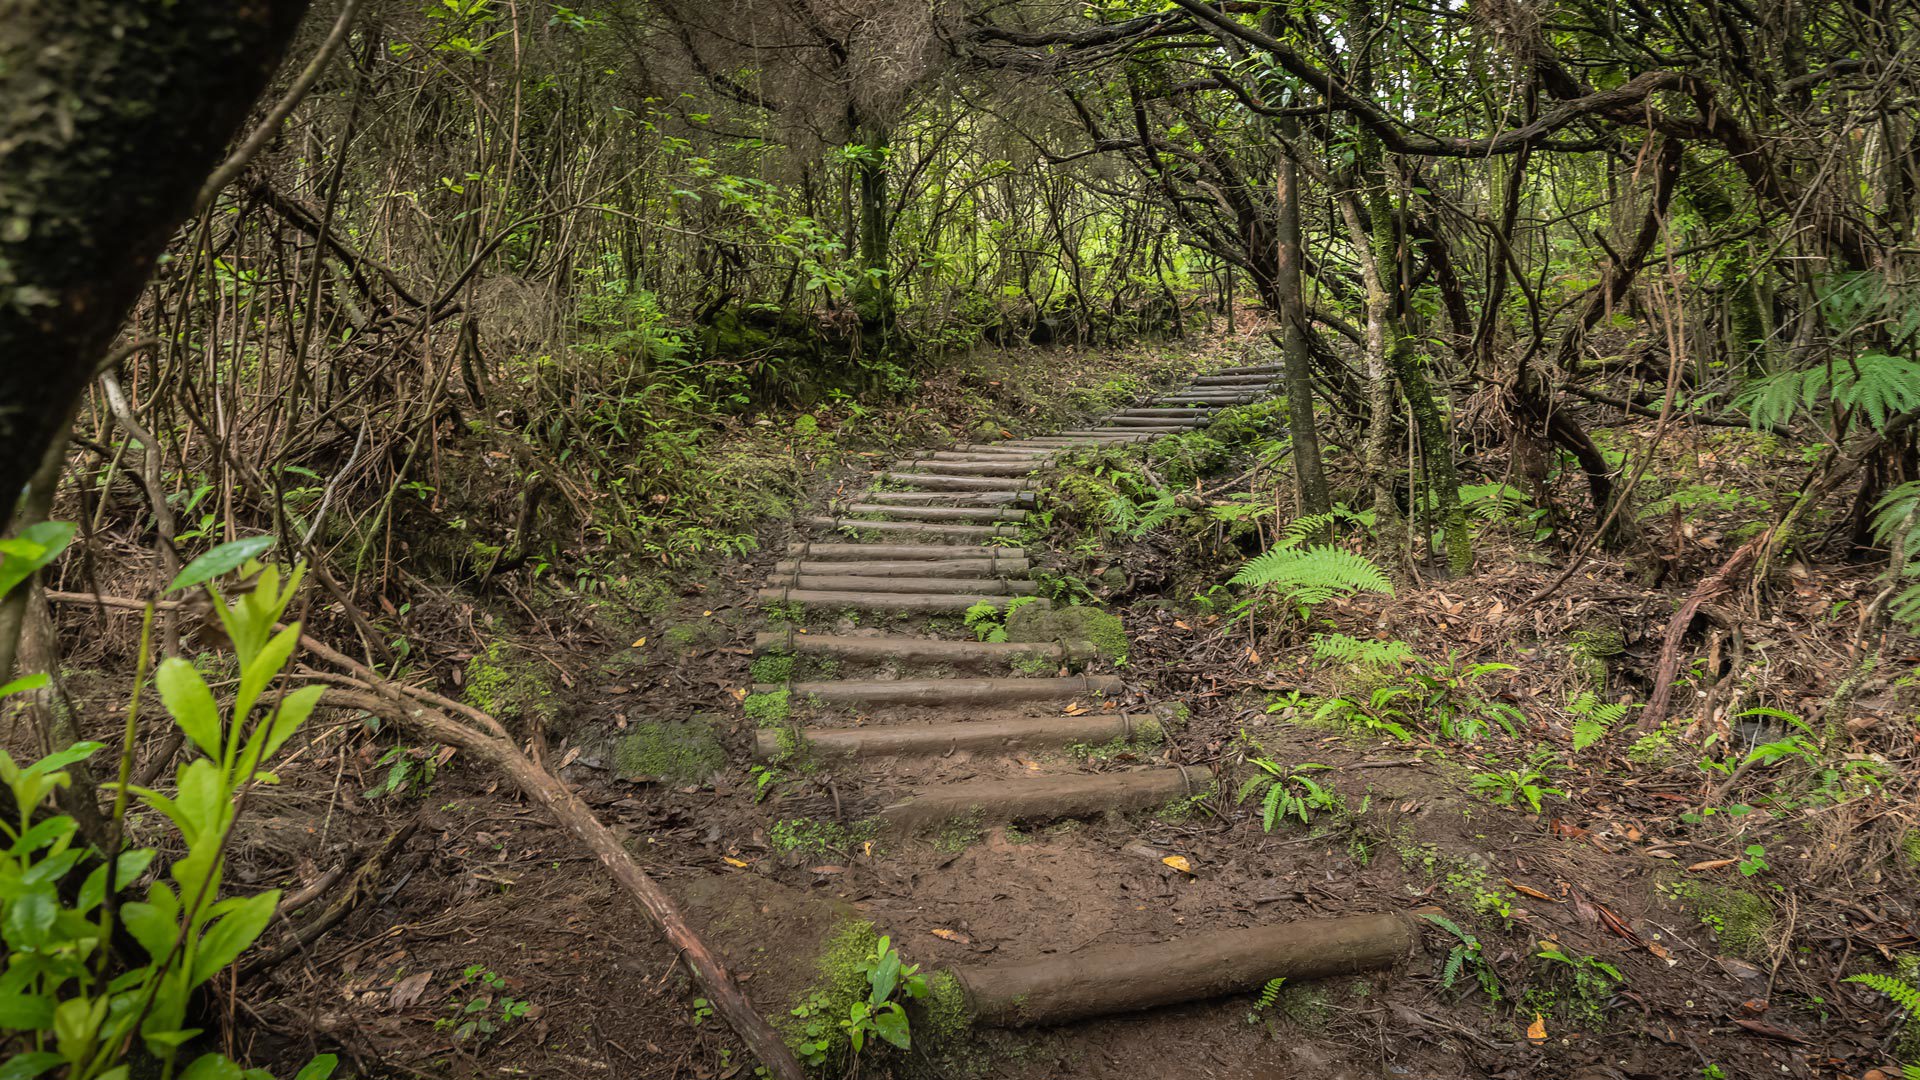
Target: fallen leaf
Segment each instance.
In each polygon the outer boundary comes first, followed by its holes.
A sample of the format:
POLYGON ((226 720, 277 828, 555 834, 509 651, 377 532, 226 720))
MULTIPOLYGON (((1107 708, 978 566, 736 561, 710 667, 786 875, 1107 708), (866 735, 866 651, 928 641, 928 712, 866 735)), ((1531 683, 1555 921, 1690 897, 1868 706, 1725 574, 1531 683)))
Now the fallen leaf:
POLYGON ((1699 862, 1686 867, 1688 871, 1708 871, 1733 865, 1739 860, 1731 859, 1716 859, 1699 862))
POLYGON ((1066 715, 1075 716, 1083 714, 1089 711, 1087 707, 1076 701, 1071 703, 1063 710, 1066 715))
POLYGON ((749 695, 745 689, 732 689, 728 692, 738 701, 744 701, 745 697, 749 695))
POLYGON ((1644 943, 1648 951, 1671 966, 1677 963, 1672 957, 1670 950, 1656 942, 1646 941, 1644 943))
POLYGON ((644 635, 633 642, 632 647, 637 648, 643 647, 648 639, 644 635))
POLYGON ((1529 1040, 1536 1045, 1544 1044, 1547 1039, 1547 1034, 1543 1015, 1536 1011, 1536 1016, 1527 1029, 1526 1035, 1529 1040))
POLYGON ((1745 1019, 1735 1019, 1734 1024, 1757 1035, 1782 1041, 1806 1045, 1808 1040, 1793 1031, 1761 1021, 1745 1019))
POLYGON ((969 937, 957 931, 945 928, 935 928, 930 931, 933 935, 958 944, 967 945, 972 943, 969 937))
POLYGON ((1518 893, 1537 899, 1552 902, 1563 902, 1543 892, 1507 878, 1503 879, 1508 886, 1518 893))
POLYGON ((1191 875, 1193 872, 1191 864, 1185 856, 1173 855, 1161 859, 1162 863, 1182 873, 1191 875))
POLYGON ((1186 622, 1176 619, 1173 624, 1177 628, 1185 630, 1189 630, 1192 628, 1186 622))
POLYGON ((568 750, 559 763, 558 768, 564 769, 570 765, 580 757, 581 753, 581 748, 576 746, 568 750))
POLYGON ((737 868, 746 868, 750 865, 746 861, 731 857, 723 857, 723 861, 728 864, 737 868))
POLYGON ((430 970, 416 973, 401 980, 395 985, 389 998, 389 1007, 395 1009, 403 1009, 415 1003, 421 996, 434 973, 430 970))

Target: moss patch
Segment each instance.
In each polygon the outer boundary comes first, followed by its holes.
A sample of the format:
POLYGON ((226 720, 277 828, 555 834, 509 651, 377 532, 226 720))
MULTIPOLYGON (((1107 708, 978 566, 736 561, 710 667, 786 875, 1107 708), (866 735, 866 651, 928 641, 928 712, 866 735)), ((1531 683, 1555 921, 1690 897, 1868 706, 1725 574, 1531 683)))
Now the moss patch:
POLYGON ((506 723, 524 720, 536 721, 544 725, 556 715, 552 669, 543 663, 516 656, 514 649, 503 640, 495 639, 489 643, 484 652, 470 659, 465 669, 464 701, 506 723))
POLYGON ((1723 954, 1752 960, 1765 959, 1769 950, 1769 938, 1774 926, 1774 911, 1764 898, 1755 893, 1734 887, 1681 879, 1671 886, 1671 895, 1682 902, 1713 934, 1723 954))
POLYGON ((741 702, 746 714, 759 727, 774 727, 785 723, 791 714, 790 692, 784 688, 777 691, 750 694, 741 702))
POLYGON ((969 1033, 973 1023, 973 1016, 968 1006, 964 990, 952 972, 941 970, 927 974, 927 995, 918 1002, 912 1019, 911 1032, 917 1049, 923 1040, 935 1046, 955 1042, 969 1033))
POLYGON ((1007 640, 1017 642, 1089 642, 1112 663, 1122 666, 1127 660, 1128 644, 1120 617, 1093 607, 1079 606, 1044 609, 1036 605, 1023 605, 1014 610, 1006 619, 1007 640))
POLYGON ((685 722, 636 724, 614 744, 612 758, 623 776, 651 776, 684 783, 704 781, 726 766, 726 755, 710 723, 697 719, 685 722))
POLYGON ((793 677, 796 659, 792 654, 767 654, 759 657, 751 664, 750 674, 753 682, 759 684, 789 682, 793 677))

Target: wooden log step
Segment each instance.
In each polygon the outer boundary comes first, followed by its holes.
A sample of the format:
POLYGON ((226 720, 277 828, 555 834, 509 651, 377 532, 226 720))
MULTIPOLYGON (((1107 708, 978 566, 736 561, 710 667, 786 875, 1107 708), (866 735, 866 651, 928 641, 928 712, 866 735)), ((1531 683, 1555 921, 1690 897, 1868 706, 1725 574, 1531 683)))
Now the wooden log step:
POLYGON ((789 733, 775 730, 757 731, 754 756, 767 761, 788 752, 796 739, 815 753, 839 756, 935 755, 955 751, 1000 751, 1024 748, 1054 748, 1076 744, 1101 745, 1117 739, 1158 739, 1161 727, 1152 717, 1102 713, 1085 715, 952 723, 884 725, 845 729, 812 729, 789 733))
POLYGON ((962 443, 945 449, 920 451, 909 455, 905 460, 916 460, 936 457, 942 454, 960 453, 971 454, 996 454, 1006 456, 1031 456, 1035 448, 1015 440, 990 442, 962 443))
POLYGON ((1158 399, 1155 405, 1170 405, 1183 404, 1227 407, 1246 404, 1259 400, 1260 395, 1234 395, 1212 396, 1181 395, 1158 399))
POLYGON ((796 542, 787 544, 787 555, 797 559, 822 560, 947 560, 959 558, 981 558, 1026 560, 1026 554, 1021 547, 1004 547, 976 544, 894 544, 830 542, 796 542))
POLYGON ((902 457, 899 462, 901 469, 910 469, 931 461, 981 461, 1011 465, 1022 461, 1028 465, 1036 465, 1049 453, 1044 446, 1024 446, 1018 450, 1003 452, 992 450, 933 450, 917 457, 902 457))
MULTIPOLYGON (((969 608, 982 603, 1004 608, 1014 597, 1009 595, 880 593, 849 591, 821 591, 782 587, 756 589, 758 599, 768 602, 792 603, 832 609, 849 608, 878 611, 920 613, 964 612, 969 608)), ((1043 598, 1029 602, 1045 605, 1051 603, 1043 598)))
POLYGON ((1090 816, 1105 812, 1152 809, 1202 790, 1212 777, 1209 772, 1175 767, 1095 774, 1075 774, 1001 780, 972 781, 929 787, 883 809, 878 815, 888 827, 905 832, 936 827, 955 819, 978 816, 987 821, 1042 820, 1090 816))
POLYGON ((913 485, 927 490, 954 491, 1001 490, 1009 487, 1030 488, 1034 485, 1030 480, 1012 479, 995 476, 968 476, 937 474, 898 470, 885 472, 882 477, 888 482, 913 485))
POLYGON ((892 577, 844 574, 784 574, 775 572, 766 579, 767 587, 787 587, 801 590, 923 594, 940 593, 960 593, 986 595, 1029 595, 1037 591, 1039 585, 1032 581, 995 578, 892 577))
POLYGON ((1127 428, 1177 427, 1196 428, 1205 426, 1211 421, 1205 416, 1187 416, 1171 415, 1163 411, 1144 416, 1125 414, 1116 414, 1105 419, 1104 424, 1108 429, 1127 428))
POLYGON ((1136 433, 1147 436, 1188 431, 1193 429, 1185 426, 1154 426, 1152 427, 1138 427, 1122 429, 1096 429, 1101 433, 1116 430, 1124 430, 1130 433, 1136 433))
POLYGON ((979 522, 985 521, 1018 522, 1027 518, 1027 510, 997 507, 939 506, 896 505, 861 502, 839 508, 842 514, 880 514, 892 519, 914 521, 979 522))
POLYGON ((1207 374, 1215 376, 1246 375, 1263 375, 1278 376, 1283 374, 1283 367, 1278 364, 1241 366, 1219 369, 1207 374))
POLYGON ((1026 659, 1038 658, 1061 662, 1093 658, 1098 652, 1091 642, 1047 643, 982 642, 920 637, 859 637, 802 633, 790 630, 756 633, 754 646, 756 653, 791 653, 834 657, 858 661, 897 660, 904 663, 966 665, 1003 664, 1026 659))
POLYGON ((1197 377, 1188 385, 1194 388, 1211 387, 1278 387, 1279 381, 1269 376, 1259 375, 1218 375, 1197 377))
POLYGON ((911 521, 892 521, 825 516, 808 516, 802 523, 812 528, 834 530, 855 529, 881 533, 907 533, 935 537, 979 539, 1019 535, 1019 528, 1013 525, 972 525, 911 521))
POLYGON ((952 492, 932 491, 870 491, 860 495, 864 502, 913 505, 965 505, 988 506, 1033 502, 1034 492, 1013 490, 983 491, 952 492))
POLYGON ((1057 1025, 1095 1017, 1254 991, 1274 980, 1301 981, 1384 969, 1411 955, 1421 937, 1409 914, 1387 913, 1310 919, 1182 936, 1168 941, 1136 945, 1111 945, 1018 961, 951 967, 975 1023, 991 1026, 1057 1025))
MULTIPOLYGON (((1066 701, 1102 694, 1117 694, 1123 691, 1123 681, 1112 675, 1085 675, 1053 678, 975 678, 903 680, 844 680, 785 684, 796 698, 816 697, 829 704, 871 705, 951 705, 1016 704, 1046 701, 1066 701)), ((757 683, 756 692, 777 691, 781 686, 757 683)))
POLYGON ((954 461, 920 460, 911 463, 911 467, 919 472, 940 475, 991 477, 1023 477, 1036 470, 1039 464, 1038 460, 1021 457, 1010 457, 1004 461, 954 461))
POLYGON ((1208 416, 1216 410, 1200 407, 1189 406, 1187 407, 1145 407, 1129 409, 1115 414, 1115 417, 1153 417, 1158 416, 1185 417, 1208 416))
POLYGON ((836 560, 814 559, 777 561, 773 569, 774 574, 829 575, 849 575, 888 578, 988 578, 1004 575, 1024 575, 1029 569, 1028 559, 983 557, 936 560, 836 560))

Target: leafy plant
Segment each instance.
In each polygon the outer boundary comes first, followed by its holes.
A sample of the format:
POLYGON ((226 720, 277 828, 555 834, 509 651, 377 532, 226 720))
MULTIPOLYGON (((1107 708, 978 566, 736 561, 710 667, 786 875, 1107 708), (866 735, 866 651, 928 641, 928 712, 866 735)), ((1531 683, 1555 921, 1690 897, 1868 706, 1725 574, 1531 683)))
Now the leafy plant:
POLYGON ((1530 764, 1516 768, 1477 772, 1471 779, 1471 789, 1496 804, 1505 806, 1523 802, 1535 813, 1541 812, 1545 798, 1549 796, 1565 797, 1566 791, 1545 784, 1547 773, 1541 764, 1530 764))
POLYGON ((1236 805, 1245 803, 1250 797, 1264 789, 1261 801, 1261 820, 1264 831, 1271 832, 1277 822, 1294 815, 1304 824, 1309 822, 1311 813, 1338 809, 1338 795, 1316 783, 1307 773, 1313 771, 1329 769, 1330 766, 1314 763, 1304 763, 1290 770, 1266 758, 1256 757, 1249 762, 1262 771, 1243 782, 1235 798, 1236 805))
POLYGON ((1277 977, 1267 981, 1260 990, 1246 1018, 1249 1024, 1257 1023, 1262 1014, 1273 1008, 1286 981, 1286 977, 1277 977))
POLYGON ((1502 999, 1501 985, 1497 975, 1485 957, 1482 944, 1477 937, 1444 915, 1427 912, 1421 916, 1450 935, 1453 941, 1442 967, 1441 978, 1443 988, 1450 989, 1456 984, 1463 973, 1470 973, 1491 1001, 1497 1002, 1502 999))
POLYGON ((373 800, 406 791, 416 795, 424 794, 434 778, 440 763, 438 748, 392 747, 376 762, 376 766, 387 766, 387 772, 381 782, 365 792, 363 796, 373 800))
POLYGON ((435 1020, 436 1029, 451 1030, 456 1041, 484 1042, 496 1033, 523 1018, 531 1007, 530 1003, 507 995, 508 984, 506 979, 482 965, 467 966, 453 989, 456 998, 448 1004, 450 1015, 435 1020), (460 996, 462 989, 466 992, 463 1000, 460 996))
POLYGON ((889 937, 882 935, 864 967, 870 988, 866 999, 853 1002, 848 1015, 841 1023, 855 1054, 861 1053, 869 1037, 875 1036, 902 1050, 910 1049, 911 1034, 907 1015, 895 992, 909 999, 925 997, 929 991, 926 979, 918 974, 919 965, 904 965, 900 954, 892 948, 889 937))
POLYGON ((1317 515, 1293 521, 1273 548, 1249 560, 1230 578, 1230 583, 1268 592, 1303 613, 1332 598, 1365 592, 1388 595, 1395 593, 1392 583, 1376 564, 1362 555, 1326 543, 1303 548, 1298 545, 1331 521, 1331 515, 1317 515))
POLYGON ((1313 657, 1318 660, 1351 664, 1359 667, 1380 668, 1392 668, 1416 659, 1412 645, 1400 640, 1364 640, 1337 633, 1315 634, 1312 639, 1313 657))
POLYGON ((1572 734, 1572 750, 1579 753, 1605 738, 1610 729, 1632 709, 1639 706, 1626 703, 1611 703, 1602 701, 1590 692, 1583 691, 1568 704, 1568 711, 1576 717, 1572 734))
POLYGON ((1815 412, 1823 398, 1845 413, 1864 416, 1873 429, 1882 430, 1891 416, 1920 407, 1920 363, 1901 357, 1870 350, 1847 362, 1831 363, 1799 371, 1787 371, 1754 382, 1735 401, 1746 408, 1756 430, 1787 425, 1798 411, 1815 412))
MULTIPOLYGON (((23 767, 0 750, 0 778, 12 794, 16 815, 0 822, 0 930, 8 952, 0 983, 6 1028, 31 1035, 33 1047, 7 1060, 4 1075, 25 1080, 59 1068, 68 1080, 124 1079, 137 1044, 171 1076, 179 1049, 201 1032, 186 1023, 195 995, 261 935, 279 902, 278 889, 221 898, 229 838, 243 794, 276 779, 264 767, 311 714, 323 690, 318 685, 269 696, 298 642, 299 625, 273 629, 298 591, 300 571, 287 575, 249 561, 264 545, 252 540, 218 547, 181 570, 171 588, 208 584, 215 614, 233 645, 240 674, 224 711, 192 663, 174 656, 162 662, 152 677, 167 712, 190 746, 191 758, 177 768, 171 796, 129 783, 154 610, 148 607, 117 781, 102 786, 113 794, 112 836, 125 836, 128 811, 136 801, 172 826, 169 847, 182 853, 139 893, 130 893, 156 858, 152 848, 102 852, 87 847, 72 817, 43 813, 48 798, 71 783, 67 769, 98 752, 99 743, 78 743, 23 767), (146 962, 121 965, 103 946, 122 929, 148 954, 146 962), (235 569, 254 578, 251 590, 230 601, 210 582, 235 569), (59 884, 86 864, 92 867, 75 893, 62 893, 59 884)), ((15 587, 58 555, 72 534, 71 526, 30 528, 0 548, 0 593, 15 587)), ((206 1053, 179 1072, 185 1078, 267 1077, 260 1069, 245 1072, 219 1053, 206 1053)), ((325 1080, 336 1062, 324 1055, 300 1070, 300 1080, 325 1080)), ((0 687, 0 697, 45 683, 41 674, 0 687)))
POLYGON ((967 608, 963 614, 964 624, 975 633, 978 640, 989 642, 1004 642, 1008 640, 1006 625, 1013 613, 1022 607, 1038 601, 1039 597, 1021 596, 1010 599, 1003 607, 984 600, 967 608))

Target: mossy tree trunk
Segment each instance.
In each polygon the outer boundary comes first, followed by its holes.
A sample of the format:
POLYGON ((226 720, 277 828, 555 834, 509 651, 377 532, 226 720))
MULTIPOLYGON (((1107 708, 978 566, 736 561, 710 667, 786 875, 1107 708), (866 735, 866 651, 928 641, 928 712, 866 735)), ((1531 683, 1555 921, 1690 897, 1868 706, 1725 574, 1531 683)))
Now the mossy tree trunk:
POLYGON ((855 299, 865 331, 880 335, 883 350, 890 345, 895 318, 895 307, 892 283, 889 276, 890 242, 890 223, 888 211, 888 152, 891 135, 884 125, 864 122, 856 128, 859 145, 853 160, 857 184, 859 264, 863 277, 857 288, 855 299))
POLYGON ((121 326, 169 236, 193 207, 196 194, 275 69, 307 6, 306 0, 238 0, 222 4, 172 0, 0 0, 0 499, 8 511, 48 446, 63 434, 74 404, 121 326))

